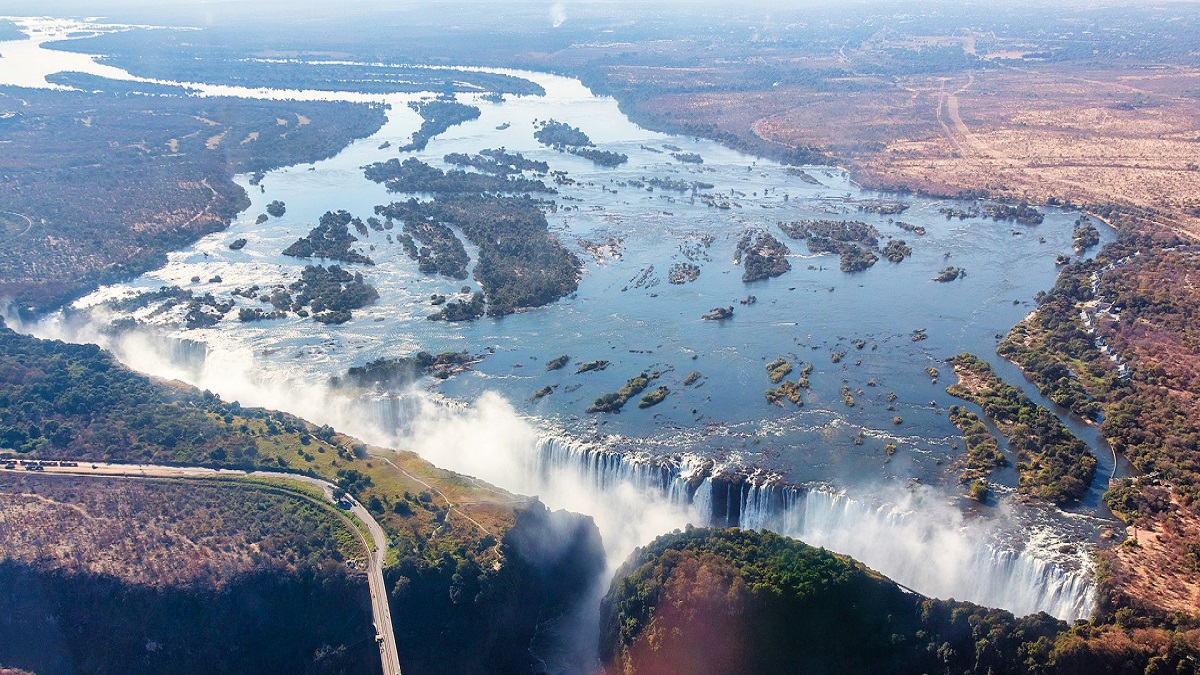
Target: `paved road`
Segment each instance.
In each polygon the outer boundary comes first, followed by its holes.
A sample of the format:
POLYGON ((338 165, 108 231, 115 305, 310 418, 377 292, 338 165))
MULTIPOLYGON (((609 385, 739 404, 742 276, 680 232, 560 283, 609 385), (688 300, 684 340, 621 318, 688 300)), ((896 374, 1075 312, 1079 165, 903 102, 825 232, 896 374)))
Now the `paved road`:
MULTIPOLYGON (((387 546, 387 538, 382 528, 366 509, 356 500, 347 496, 351 504, 350 512, 365 524, 373 541, 367 541, 358 528, 348 523, 368 551, 368 580, 377 642, 379 646, 384 675, 401 675, 400 667, 383 572, 387 546)), ((224 476, 249 476, 282 479, 319 486, 332 503, 335 485, 325 480, 296 474, 268 471, 218 470, 200 467, 179 467, 156 465, 140 465, 79 462, 75 467, 47 466, 37 473, 45 475, 104 476, 121 476, 151 479, 158 478, 212 478, 224 476)), ((0 471, 11 471, 25 473, 25 469, 7 470, 0 464, 0 471)))

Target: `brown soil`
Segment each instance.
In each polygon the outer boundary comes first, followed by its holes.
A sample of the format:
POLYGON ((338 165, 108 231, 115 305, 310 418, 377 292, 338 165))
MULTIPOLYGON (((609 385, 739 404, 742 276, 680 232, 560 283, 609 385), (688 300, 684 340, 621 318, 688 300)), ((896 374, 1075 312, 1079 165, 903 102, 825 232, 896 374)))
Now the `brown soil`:
POLYGON ((1119 71, 1059 71, 1009 68, 945 76, 917 76, 899 80, 897 88, 826 97, 791 97, 788 105, 776 100, 778 112, 758 119, 750 128, 765 139, 793 145, 817 145, 847 158, 860 181, 877 186, 904 186, 947 195, 983 190, 997 196, 1043 202, 1051 196, 1081 204, 1123 203, 1152 211, 1151 219, 1163 227, 1200 237, 1200 170, 1196 164, 1200 130, 1200 101, 1180 93, 1200 87, 1200 70, 1182 69, 1119 71))
POLYGON ((1142 527, 1130 527, 1127 532, 1128 542, 1114 548, 1112 552, 1114 579, 1117 591, 1129 604, 1163 613, 1178 612, 1194 615, 1200 607, 1200 580, 1197 576, 1196 567, 1200 562, 1191 558, 1185 548, 1186 543, 1200 541, 1200 517, 1174 503, 1169 513, 1161 514, 1151 523, 1142 527))

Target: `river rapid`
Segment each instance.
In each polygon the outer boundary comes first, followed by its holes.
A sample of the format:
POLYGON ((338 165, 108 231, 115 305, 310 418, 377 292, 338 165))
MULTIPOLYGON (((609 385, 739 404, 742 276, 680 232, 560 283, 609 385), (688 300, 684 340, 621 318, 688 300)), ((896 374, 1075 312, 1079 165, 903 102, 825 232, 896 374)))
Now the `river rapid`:
MULTIPOLYGON (((1114 458, 1091 437, 1101 466, 1089 500, 1072 512, 1021 505, 1010 498, 1017 477, 1011 468, 995 476, 997 502, 983 507, 959 498, 955 479, 963 438, 947 418, 953 375, 944 358, 966 351, 989 360, 1015 385, 1014 369, 995 355, 997 340, 1034 308, 1034 294, 1053 287, 1058 255, 1072 255, 1074 213, 1044 208, 1044 223, 1028 226, 981 217, 949 218, 940 209, 969 209, 971 204, 860 190, 843 171, 827 167, 788 168, 697 138, 666 135, 640 128, 620 112, 614 99, 595 96, 577 80, 533 71, 495 71, 531 80, 545 88, 545 96, 458 95, 458 101, 480 108, 480 117, 435 136, 423 152, 396 154, 422 122, 407 104, 433 94, 373 95, 354 92, 297 92, 179 83, 204 95, 373 101, 391 105, 383 129, 327 160, 237 179, 253 202, 228 228, 170 255, 168 265, 133 280, 100 289, 65 311, 23 328, 39 336, 102 343, 133 368, 182 380, 247 404, 285 410, 385 446, 410 448, 441 465, 597 518, 613 565, 658 534, 689 523, 768 528, 849 554, 921 593, 1073 619, 1088 616, 1093 608, 1090 551, 1100 526, 1110 521, 1097 502, 1114 458), (364 178, 363 165, 409 155, 448 170, 442 156, 503 147, 568 174, 547 214, 551 230, 585 262, 578 291, 552 305, 504 317, 457 323, 429 321, 431 296, 480 285, 422 274, 387 232, 371 231, 357 246, 376 266, 348 265, 378 289, 381 298, 344 325, 329 326, 298 317, 242 324, 235 310, 212 328, 186 330, 179 310, 114 310, 111 301, 172 285, 237 301, 239 307, 264 307, 231 291, 291 283, 309 261, 280 255, 328 210, 344 209, 365 219, 379 205, 405 199, 364 178), (803 219, 859 220, 912 247, 912 256, 899 263, 881 261, 864 272, 842 273, 836 255, 815 255, 783 234, 777 223, 803 219), (445 380, 427 380, 406 391, 349 395, 327 387, 328 379, 374 359, 406 356, 418 351, 467 351, 480 359, 470 370, 445 380), (734 258, 736 242, 758 228, 789 244, 791 272, 747 284, 734 258), (541 146, 532 132, 548 118, 580 127, 600 149, 628 154, 629 162, 613 169, 541 146), (644 371, 671 392, 661 404, 640 410, 633 398, 620 414, 586 413, 587 405, 644 371), (767 403, 767 364, 778 357, 813 366, 802 407, 767 403), (680 192, 647 186, 650 177, 713 185, 680 192), (685 262, 700 269, 694 281, 670 284, 669 269, 685 262), (967 270, 964 278, 945 284, 931 280, 950 264, 967 270), (143 328, 123 334, 105 330, 119 319, 135 319, 143 328), (701 315, 716 307, 734 307, 732 319, 706 322, 701 315), (287 204, 283 217, 256 222, 274 199, 287 204), (902 214, 872 213, 879 200, 907 204, 902 214), (578 363, 608 360, 605 370, 576 374, 578 363), (547 371, 548 359, 570 355, 568 367, 547 371), (897 221, 924 228, 924 236, 901 228, 897 221), (553 392, 534 401, 530 395, 546 386, 553 392)), ((15 79, 12 54, 36 61, 43 41, 105 26, 27 22, 31 43, 0 43, 0 83, 40 87, 34 78, 15 79)), ((116 79, 145 81, 82 54, 44 70, 45 75, 66 68, 116 79)), ((1114 235, 1100 223, 1103 243, 1114 235)))

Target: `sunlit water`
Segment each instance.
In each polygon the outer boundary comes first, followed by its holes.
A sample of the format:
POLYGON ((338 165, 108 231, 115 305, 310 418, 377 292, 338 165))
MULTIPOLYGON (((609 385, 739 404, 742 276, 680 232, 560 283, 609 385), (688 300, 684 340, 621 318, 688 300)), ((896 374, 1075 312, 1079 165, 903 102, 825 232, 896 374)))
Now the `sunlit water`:
MULTIPOLYGON (((379 289, 381 298, 347 324, 331 327, 300 318, 241 324, 234 311, 213 329, 183 330, 178 312, 134 312, 164 335, 207 344, 208 363, 190 369, 111 343, 135 367, 176 376, 250 403, 287 409, 373 439, 412 444, 436 462, 597 515, 615 557, 658 533, 696 519, 695 505, 668 499, 659 512, 611 485, 587 500, 513 470, 522 448, 549 434, 649 457, 715 457, 725 465, 766 468, 796 484, 817 483, 864 493, 902 494, 915 484, 953 485, 962 440, 945 411, 956 401, 943 390, 954 378, 944 358, 965 351, 995 360, 996 340, 1033 308, 1033 295, 1054 285, 1056 255, 1071 253, 1074 214, 1048 210, 1043 225, 1030 227, 978 218, 948 220, 937 209, 962 204, 903 196, 910 209, 890 217, 857 210, 865 200, 895 197, 862 191, 837 169, 807 168, 814 185, 776 165, 700 139, 669 136, 641 129, 620 113, 614 100, 594 95, 575 80, 540 73, 504 71, 539 83, 545 97, 510 97, 501 104, 462 94, 458 100, 480 107, 482 116, 434 138, 418 158, 441 167, 443 154, 503 147, 567 172, 578 184, 559 188, 550 228, 586 263, 578 292, 552 305, 499 319, 460 323, 428 322, 431 294, 453 295, 478 283, 427 276, 379 231, 362 238, 361 248, 377 266, 351 266, 379 289), (457 402, 504 401, 400 433, 359 410, 322 403, 327 379, 376 358, 404 356, 419 351, 467 350, 483 358, 471 371, 424 387, 457 402), (912 257, 896 265, 883 260, 864 273, 842 274, 836 256, 814 256, 779 230, 776 223, 805 218, 859 219, 912 246, 912 257), (747 284, 732 259, 735 243, 748 228, 763 228, 790 245, 792 270, 779 278, 747 284), (534 139, 535 122, 553 117, 585 130, 599 148, 628 154, 629 163, 613 170, 545 148, 534 139), (642 411, 634 398, 619 415, 585 413, 588 404, 643 371, 661 373, 655 383, 672 391, 663 403, 642 411), (768 405, 766 363, 778 356, 815 365, 802 407, 768 405), (714 209, 692 195, 630 187, 627 182, 656 176, 709 183, 729 210, 714 209), (668 268, 679 261, 700 265, 699 279, 679 286, 667 282, 668 268), (948 264, 968 270, 964 280, 942 284, 930 280, 948 264), (615 241, 619 256, 592 257, 584 242, 615 241), (700 319, 711 308, 734 306, 734 317, 724 323, 700 319), (676 161, 665 145, 703 156, 701 166, 676 161), (599 358, 611 362, 605 371, 576 374, 577 364, 599 358), (567 368, 547 373, 544 362, 563 353, 573 358, 567 368), (925 227, 925 237, 900 230, 890 218, 925 227), (529 395, 548 384, 556 390, 535 403, 529 395), (850 387, 855 406, 845 405, 841 388, 850 387), (682 380, 693 370, 702 376, 689 387, 682 380), (935 384, 925 369, 942 371, 935 384), (288 396, 303 389, 317 396, 288 396)), ((171 255, 168 265, 135 280, 102 289, 78 303, 101 324, 115 318, 104 302, 170 284, 227 297, 233 289, 290 283, 309 262, 279 254, 310 229, 325 210, 345 209, 366 219, 377 205, 404 198, 364 179, 362 165, 390 159, 421 122, 405 104, 421 96, 271 91, 189 84, 209 95, 385 101, 391 104, 387 124, 373 137, 355 142, 331 160, 269 172, 258 188, 239 176, 253 203, 228 229, 171 255), (255 219, 273 199, 287 203, 287 215, 258 225, 255 219), (227 244, 245 237, 246 248, 232 252, 227 244)), ((1004 508, 991 519, 1035 524, 1048 552, 1066 539, 1089 539, 1097 521, 1084 512, 1066 521, 1049 510, 1004 508)), ((979 528, 956 518, 947 524, 925 491, 906 509, 926 512, 925 525, 896 528, 916 539, 910 565, 946 549, 943 538, 979 528)), ((878 528, 896 521, 890 516, 864 529, 874 541, 854 544, 830 531, 780 520, 774 528, 827 541, 904 581, 878 543, 878 528)), ((1090 612, 1090 599, 1047 604, 1045 591, 1030 592, 1028 606, 1005 595, 928 580, 928 591, 1075 616, 1090 612)), ((33 72, 69 69, 128 80, 129 75, 75 54, 33 72)), ((9 55, 27 53, 0 42, 0 81, 17 84, 9 55)), ((56 317, 34 331, 64 335, 56 317)), ((65 334, 76 339, 106 339, 89 329, 65 334)), ((1086 557, 1071 554, 1071 566, 1087 568, 1086 557)), ((1015 484, 1012 470, 997 477, 1000 484, 1015 484)), ((1062 583, 1078 596, 1078 576, 1062 583)), ((840 515, 831 527, 854 527, 840 515)), ((267 307, 240 297, 238 306, 267 307)), ((1104 476, 1112 456, 1100 455, 1104 476)), ((975 570, 979 555, 963 557, 975 570)))

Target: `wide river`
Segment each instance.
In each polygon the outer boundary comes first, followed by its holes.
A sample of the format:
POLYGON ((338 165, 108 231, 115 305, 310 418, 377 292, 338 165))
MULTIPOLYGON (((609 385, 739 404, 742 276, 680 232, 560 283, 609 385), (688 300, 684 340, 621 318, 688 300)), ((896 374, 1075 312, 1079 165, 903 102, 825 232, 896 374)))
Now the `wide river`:
MULTIPOLYGON (((938 553, 931 527, 957 534, 1004 524, 1005 538, 1043 540, 1046 560, 1086 572, 1086 553, 1057 554, 1063 541, 1087 543, 1106 518, 1096 504, 1113 462, 1108 448, 1096 447, 1101 475, 1084 506, 1069 514, 1001 502, 1001 507, 971 508, 956 495, 962 436, 946 417, 949 406, 962 403, 944 392, 953 379, 945 357, 969 351, 993 362, 1013 384, 1015 370, 994 354, 999 339, 1034 308, 1033 296, 1054 286, 1057 255, 1071 255, 1075 214, 1046 208, 1043 224, 1028 226, 980 217, 948 218, 939 208, 968 209, 971 203, 879 194, 858 188, 841 169, 806 167, 802 173, 701 139, 665 135, 640 128, 619 111, 614 99, 596 96, 574 79, 535 72, 502 71, 541 84, 547 95, 492 100, 461 93, 482 115, 434 138, 423 152, 396 154, 422 122, 406 103, 430 96, 305 92, 302 97, 384 101, 391 104, 385 127, 326 161, 269 172, 257 186, 238 176, 253 203, 228 229, 172 254, 167 265, 135 280, 102 289, 79 302, 86 323, 57 316, 29 329, 40 334, 105 342, 133 367, 186 380, 224 395, 336 423, 348 432, 417 449, 436 462, 597 515, 614 556, 696 516, 614 495, 568 496, 512 472, 513 448, 552 436, 644 457, 684 455, 713 458, 725 465, 769 470, 793 484, 820 484, 926 515, 918 536, 928 539, 924 555, 938 553), (575 183, 561 186, 547 217, 552 231, 585 262, 578 292, 549 306, 501 318, 459 323, 429 321, 431 296, 479 284, 422 274, 387 231, 360 236, 360 248, 376 266, 349 265, 379 290, 380 299, 343 325, 330 326, 299 318, 241 323, 235 310, 212 328, 186 330, 179 310, 115 312, 107 302, 171 284, 229 299, 233 290, 291 283, 308 262, 280 255, 327 211, 344 209, 364 219, 379 205, 406 198, 365 179, 363 165, 409 155, 444 169, 443 155, 503 147, 567 173, 575 183), (328 378, 375 359, 406 356, 418 351, 467 351, 481 360, 452 379, 419 382, 417 398, 449 401, 448 413, 417 413, 435 424, 365 413, 323 387, 328 378), (864 272, 842 273, 834 255, 811 255, 803 242, 788 239, 777 224, 804 219, 860 220, 911 246, 912 256, 897 265, 884 259, 864 272), (746 283, 734 258, 735 243, 751 229, 763 229, 789 244, 791 271, 773 279, 746 283), (612 169, 542 146, 533 136, 537 123, 551 118, 582 128, 599 148, 628 154, 628 163, 612 169), (643 371, 661 373, 651 387, 666 386, 671 393, 656 407, 639 409, 634 398, 620 414, 586 413, 589 403, 643 371), (767 363, 778 357, 813 367, 802 407, 767 403, 767 363), (151 340, 104 336, 99 329, 112 320, 132 317, 153 329, 151 340), (713 185, 696 193, 647 188, 642 182, 654 177, 713 185), (668 270, 680 262, 699 266, 692 282, 668 283, 668 270), (274 199, 286 203, 286 215, 259 224, 257 218, 274 199), (946 284, 931 280, 950 264, 966 270, 965 278, 946 284), (877 200, 903 202, 906 210, 884 216, 869 210, 877 200), (712 308, 733 306, 735 315, 725 322, 701 319, 712 308), (608 360, 603 371, 576 374, 578 363, 608 360), (545 362, 562 354, 572 357, 568 367, 548 372, 545 362), (203 360, 173 338, 205 345, 203 360), (924 236, 900 228, 896 220, 924 228, 924 236), (700 164, 677 160, 680 152, 700 155, 700 164), (533 401, 530 395, 548 385, 553 393, 533 401)), ((924 588, 914 579, 917 590, 1073 617, 1090 611, 1091 601, 1045 608, 953 586, 924 588)), ((113 78, 113 68, 74 54, 71 67, 113 78)), ((289 93, 198 87, 210 94, 279 98, 289 93)), ((903 570, 890 569, 887 552, 866 561, 905 582, 903 570)), ((1011 491, 1016 473, 1010 469, 995 476, 1001 496, 1011 491)), ((264 307, 257 301, 236 296, 237 306, 264 307)), ((1098 223, 1105 243, 1113 232, 1098 223)))

